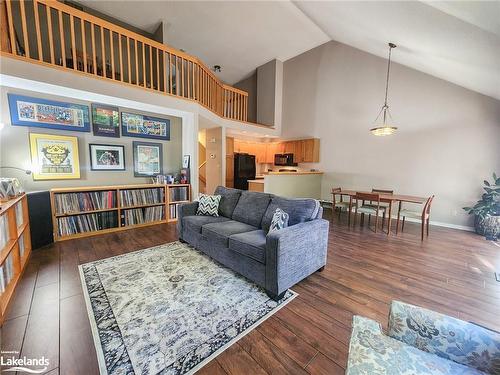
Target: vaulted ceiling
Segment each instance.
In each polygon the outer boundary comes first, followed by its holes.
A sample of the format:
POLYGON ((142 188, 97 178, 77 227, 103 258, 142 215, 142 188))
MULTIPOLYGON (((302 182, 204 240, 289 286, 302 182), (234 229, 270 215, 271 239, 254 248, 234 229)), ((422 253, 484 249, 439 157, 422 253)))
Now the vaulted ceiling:
POLYGON ((284 61, 332 39, 382 57, 387 57, 387 42, 394 42, 399 46, 393 54, 394 61, 500 100, 500 1, 390 1, 227 1, 98 1, 84 0, 85 5, 152 33, 160 22, 164 23, 165 42, 199 57, 209 66, 222 65, 222 72, 218 73, 219 77, 228 83, 234 83, 248 76, 259 66, 275 58, 284 61))

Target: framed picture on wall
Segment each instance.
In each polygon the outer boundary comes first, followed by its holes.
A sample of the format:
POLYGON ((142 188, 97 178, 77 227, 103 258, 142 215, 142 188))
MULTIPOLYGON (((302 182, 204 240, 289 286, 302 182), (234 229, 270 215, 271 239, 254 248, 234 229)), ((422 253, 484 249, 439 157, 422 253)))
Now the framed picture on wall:
POLYGON ((162 174, 163 164, 162 143, 156 143, 134 141, 133 143, 134 177, 150 177, 162 174))
POLYGON ((88 106, 25 96, 20 95, 8 94, 9 107, 12 125, 21 126, 37 127, 55 129, 75 131, 90 132, 90 119, 88 106))
POLYGON ((92 124, 93 134, 97 136, 114 137, 120 137, 119 111, 118 107, 109 106, 100 104, 92 103, 91 107, 92 111, 92 124))
POLYGON ((78 147, 78 138, 73 136, 66 136, 29 133, 30 142, 33 180, 80 179, 80 173, 78 147))
POLYGON ((152 117, 139 114, 136 114, 121 112, 122 135, 124 136, 148 138, 162 140, 170 140, 170 120, 152 117))
POLYGON ((182 167, 185 168, 189 168, 190 166, 190 155, 185 155, 183 156, 183 160, 182 167))
POLYGON ((121 145, 93 144, 89 144, 91 170, 96 171, 121 171, 125 170, 125 154, 124 152, 125 146, 121 145))

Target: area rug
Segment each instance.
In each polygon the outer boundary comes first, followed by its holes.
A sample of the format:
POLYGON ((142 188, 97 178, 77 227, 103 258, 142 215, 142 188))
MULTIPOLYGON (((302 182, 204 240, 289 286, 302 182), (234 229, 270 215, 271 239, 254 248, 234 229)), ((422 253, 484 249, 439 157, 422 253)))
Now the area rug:
POLYGON ((179 242, 175 242, 81 265, 80 274, 99 363, 101 374, 189 374, 196 371, 293 299, 297 295, 289 290, 279 302, 272 301, 261 288, 193 248, 179 242))

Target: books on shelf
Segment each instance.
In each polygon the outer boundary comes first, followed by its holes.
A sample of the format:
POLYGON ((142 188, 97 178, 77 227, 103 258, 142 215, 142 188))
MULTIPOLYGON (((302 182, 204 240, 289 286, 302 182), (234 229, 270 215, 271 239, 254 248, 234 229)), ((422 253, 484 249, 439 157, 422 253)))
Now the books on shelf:
POLYGON ((20 201, 16 204, 15 209, 16 223, 18 228, 22 226, 24 222, 23 211, 23 205, 22 201, 20 201))
POLYGON ((164 188, 152 188, 148 189, 142 189, 120 190, 120 194, 121 206, 124 207, 152 204, 157 204, 164 203, 164 188))
POLYGON ((8 224, 8 218, 7 214, 0 216, 0 249, 3 249, 7 243, 10 239, 10 236, 8 224))
POLYGON ((54 195, 55 198, 56 214, 73 213, 83 211, 89 211, 114 208, 117 208, 116 199, 116 193, 113 191, 92 191, 90 192, 66 193, 58 193, 54 195))
POLYGON ((189 187, 187 186, 172 186, 168 188, 169 192, 169 199, 171 202, 180 201, 187 201, 189 198, 189 187))
POLYGON ((133 209, 129 209, 122 211, 122 226, 126 226, 153 222, 160 221, 164 219, 164 206, 152 206, 154 207, 149 207, 133 209))
POLYGON ((169 215, 170 220, 175 219, 177 219, 178 215, 178 212, 179 204, 171 204, 173 205, 169 205, 169 211, 170 217, 169 215))
POLYGON ((14 276, 13 257, 12 252, 6 259, 4 263, 0 266, 0 293, 3 293, 14 276))
POLYGON ((111 228, 118 227, 117 218, 117 211, 109 211, 107 212, 102 212, 90 214, 85 214, 58 218, 58 230, 59 236, 68 236, 79 233, 96 231, 111 228))

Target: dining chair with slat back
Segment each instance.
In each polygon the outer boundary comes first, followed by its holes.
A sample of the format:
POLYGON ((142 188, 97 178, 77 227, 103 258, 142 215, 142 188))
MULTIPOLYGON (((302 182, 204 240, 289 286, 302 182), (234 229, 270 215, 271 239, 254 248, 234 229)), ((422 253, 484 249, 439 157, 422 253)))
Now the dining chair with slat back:
MULTIPOLYGON (((372 188, 372 193, 377 193, 381 194, 392 195, 394 194, 394 190, 382 189, 376 188, 372 188)), ((380 205, 380 209, 386 211, 389 209, 389 205, 390 203, 381 202, 380 205)), ((368 223, 370 226, 370 223, 371 215, 368 215, 368 223)), ((382 230, 384 229, 385 219, 382 223, 382 230)), ((376 207, 371 203, 373 202, 370 202, 366 205, 371 205, 372 207, 376 207)))
POLYGON ((332 213, 332 221, 333 219, 333 212, 334 214, 336 208, 338 208, 338 216, 340 220, 342 210, 345 209, 345 211, 349 211, 349 202, 345 201, 343 201, 343 196, 342 191, 340 187, 335 187, 337 188, 332 188, 331 195, 332 193, 332 200, 333 204, 332 213), (340 201, 337 201, 337 196, 339 196, 340 201))
POLYGON ((383 215, 383 223, 385 220, 386 211, 381 208, 380 195, 379 193, 372 193, 356 192, 353 198, 355 202, 354 205, 354 227, 356 223, 356 216, 358 212, 361 214, 360 225, 363 225, 364 221, 364 215, 366 214, 375 216, 375 227, 374 231, 377 232, 378 221, 381 211, 383 215), (374 202, 376 203, 365 204, 365 201, 374 202), (359 206, 359 202, 361 202, 361 206, 359 206))
POLYGON ((407 209, 400 209, 398 212, 398 216, 396 226, 396 234, 398 233, 399 223, 401 215, 403 217, 402 222, 401 230, 403 233, 405 222, 405 218, 407 217, 415 219, 421 219, 421 240, 425 239, 424 238, 424 234, 426 231, 426 235, 429 236, 430 216, 431 207, 433 200, 435 196, 433 195, 427 199, 421 212, 407 209))

